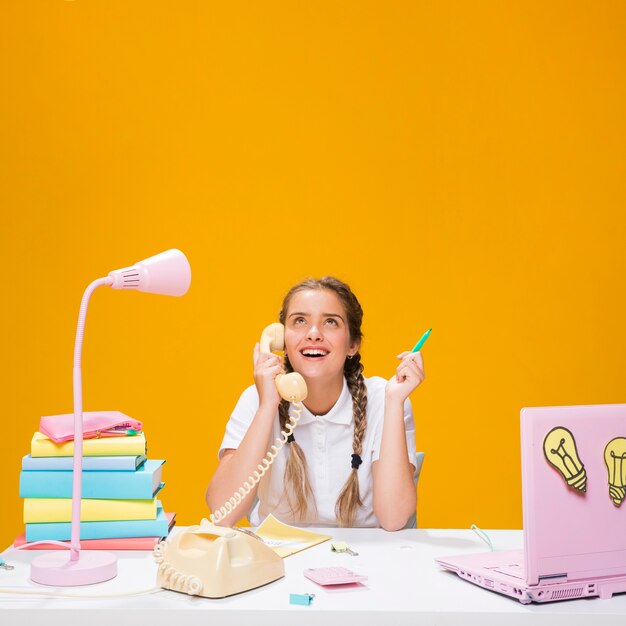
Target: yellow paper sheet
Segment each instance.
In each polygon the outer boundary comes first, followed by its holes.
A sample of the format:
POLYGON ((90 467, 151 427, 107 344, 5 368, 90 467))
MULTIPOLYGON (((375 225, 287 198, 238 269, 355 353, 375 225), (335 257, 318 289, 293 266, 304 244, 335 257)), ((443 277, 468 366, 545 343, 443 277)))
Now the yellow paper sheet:
POLYGON ((271 515, 268 515, 255 531, 255 534, 261 538, 265 544, 272 548, 279 556, 283 558, 331 539, 331 536, 317 533, 282 523, 271 515))

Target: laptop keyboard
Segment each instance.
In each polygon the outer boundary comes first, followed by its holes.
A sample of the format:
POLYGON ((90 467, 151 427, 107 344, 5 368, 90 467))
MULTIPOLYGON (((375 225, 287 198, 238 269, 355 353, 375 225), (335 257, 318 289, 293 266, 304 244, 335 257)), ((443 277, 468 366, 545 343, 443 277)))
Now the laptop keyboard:
POLYGON ((525 580, 525 572, 523 564, 519 563, 510 563, 512 564, 503 565, 495 567, 489 568, 492 571, 500 573, 506 575, 511 576, 518 579, 525 580))

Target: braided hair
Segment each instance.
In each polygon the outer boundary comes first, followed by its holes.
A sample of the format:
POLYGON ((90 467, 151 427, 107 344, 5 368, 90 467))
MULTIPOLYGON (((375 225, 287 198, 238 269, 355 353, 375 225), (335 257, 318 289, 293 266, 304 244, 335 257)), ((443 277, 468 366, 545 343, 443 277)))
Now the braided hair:
MULTIPOLYGON (((345 359, 344 374, 352 398, 354 431, 353 440, 352 470, 336 502, 335 510, 340 526, 348 527, 354 525, 358 508, 362 506, 359 488, 357 469, 362 452, 362 446, 367 424, 367 392, 363 375, 363 367, 359 352, 345 359)), ((292 287, 284 298, 279 318, 284 325, 286 319, 288 306, 292 296, 301 291, 313 289, 328 289, 337 295, 346 309, 347 323, 351 340, 359 344, 363 336, 361 330, 363 312, 360 304, 348 285, 333 277, 324 277, 320 279, 308 279, 292 287)), ((308 476, 306 460, 303 451, 296 441, 292 441, 289 446, 290 450, 285 472, 286 495, 295 519, 304 520, 314 500, 308 476)), ((289 402, 282 400, 279 406, 279 416, 282 431, 288 421, 289 402)), ((287 372, 293 371, 287 357, 285 357, 285 368, 287 372)))

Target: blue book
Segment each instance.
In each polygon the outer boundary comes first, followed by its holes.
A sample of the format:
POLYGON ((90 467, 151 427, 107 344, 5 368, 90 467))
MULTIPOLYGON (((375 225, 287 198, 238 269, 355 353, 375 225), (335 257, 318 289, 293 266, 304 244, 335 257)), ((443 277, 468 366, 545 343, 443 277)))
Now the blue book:
MULTIPOLYGON (((83 457, 83 471, 134 471, 144 464, 146 458, 145 454, 136 456, 91 456, 83 457)), ((23 457, 22 464, 22 470, 31 471, 73 471, 73 456, 63 457, 59 456, 53 457, 33 457, 29 454, 23 457)))
MULTIPOLYGON (((80 539, 89 539, 135 537, 163 537, 168 535, 168 521, 160 502, 157 502, 157 518, 153 520, 125 520, 80 522, 80 539)), ((71 522, 57 522, 53 523, 26 523, 26 542, 45 540, 69 540, 71 536, 71 522)))
MULTIPOLYGON (((161 479, 163 460, 147 460, 141 467, 134 472, 104 471, 82 471, 82 498, 89 499, 136 499, 145 500, 152 499, 161 486, 161 479)), ((20 498, 72 498, 72 490, 73 472, 63 471, 28 471, 22 470, 20 474, 20 498)))

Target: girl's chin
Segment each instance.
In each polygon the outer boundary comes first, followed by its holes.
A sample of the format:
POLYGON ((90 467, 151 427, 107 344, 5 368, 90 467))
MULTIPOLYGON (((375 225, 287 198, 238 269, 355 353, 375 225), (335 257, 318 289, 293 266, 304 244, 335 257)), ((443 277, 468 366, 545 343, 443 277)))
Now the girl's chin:
POLYGON ((328 364, 304 362, 304 363, 293 364, 295 371, 299 372, 304 378, 314 379, 321 378, 327 379, 337 377, 343 377, 343 368, 336 370, 336 368, 328 368, 328 364))

